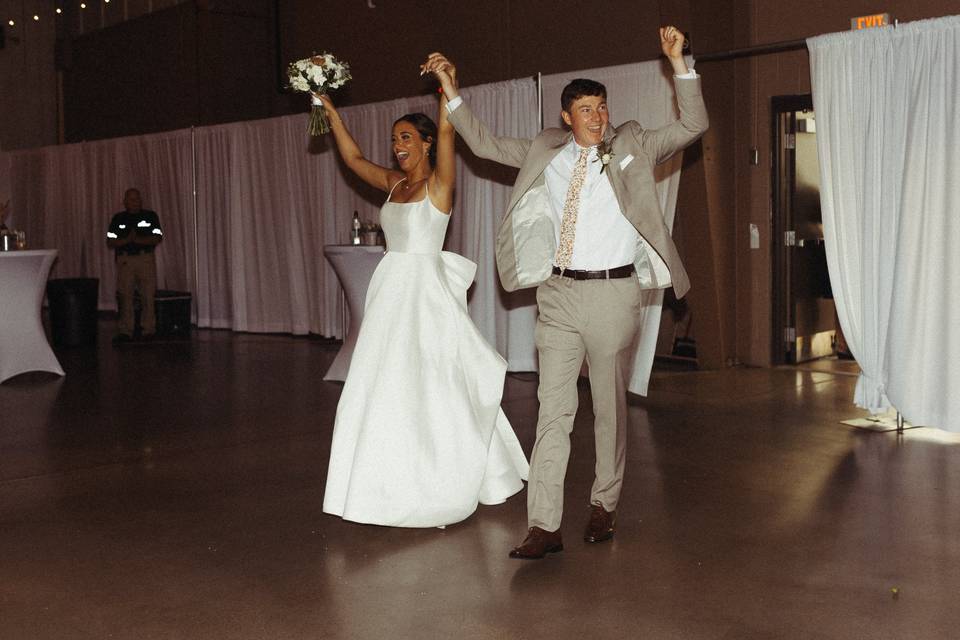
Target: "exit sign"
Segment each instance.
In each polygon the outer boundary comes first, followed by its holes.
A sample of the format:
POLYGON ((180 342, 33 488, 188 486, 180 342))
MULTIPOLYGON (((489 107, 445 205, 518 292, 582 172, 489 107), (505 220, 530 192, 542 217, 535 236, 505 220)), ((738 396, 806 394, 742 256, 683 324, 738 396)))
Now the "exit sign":
POLYGON ((851 30, 857 30, 885 26, 890 25, 890 15, 887 13, 882 13, 880 14, 876 14, 851 18, 851 30))

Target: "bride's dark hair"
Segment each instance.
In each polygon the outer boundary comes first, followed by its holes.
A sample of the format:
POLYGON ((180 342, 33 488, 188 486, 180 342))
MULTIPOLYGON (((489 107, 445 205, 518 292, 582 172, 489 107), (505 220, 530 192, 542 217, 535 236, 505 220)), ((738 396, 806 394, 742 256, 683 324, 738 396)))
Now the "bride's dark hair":
POLYGON ((433 120, 424 114, 419 112, 406 114, 397 119, 394 123, 394 125, 402 121, 410 123, 416 129, 423 140, 431 143, 428 153, 428 158, 431 168, 435 167, 436 159, 437 126, 433 120))

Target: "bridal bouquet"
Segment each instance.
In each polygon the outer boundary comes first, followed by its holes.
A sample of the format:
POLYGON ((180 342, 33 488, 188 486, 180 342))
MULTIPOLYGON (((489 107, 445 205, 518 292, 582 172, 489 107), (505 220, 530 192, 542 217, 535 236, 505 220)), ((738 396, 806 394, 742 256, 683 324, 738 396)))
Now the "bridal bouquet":
MULTIPOLYGON (((297 92, 307 92, 313 94, 323 94, 340 87, 352 78, 347 63, 339 61, 330 54, 325 53, 293 62, 288 67, 289 87, 297 92)), ((329 123, 322 102, 316 97, 311 95, 311 110, 308 131, 313 136, 324 134, 329 131, 329 123)))

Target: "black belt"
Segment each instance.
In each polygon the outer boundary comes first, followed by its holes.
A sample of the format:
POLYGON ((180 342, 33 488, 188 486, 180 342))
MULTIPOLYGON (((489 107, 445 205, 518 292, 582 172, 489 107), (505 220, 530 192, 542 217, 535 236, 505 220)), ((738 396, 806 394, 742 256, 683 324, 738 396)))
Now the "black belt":
POLYGON ((571 278, 578 280, 605 279, 613 279, 629 277, 635 272, 635 268, 633 264, 630 264, 606 270, 581 270, 567 269, 563 270, 555 265, 553 268, 553 274, 571 278))
POLYGON ((116 257, 127 256, 134 256, 154 252, 154 247, 150 246, 142 247, 132 247, 126 246, 116 250, 116 257))

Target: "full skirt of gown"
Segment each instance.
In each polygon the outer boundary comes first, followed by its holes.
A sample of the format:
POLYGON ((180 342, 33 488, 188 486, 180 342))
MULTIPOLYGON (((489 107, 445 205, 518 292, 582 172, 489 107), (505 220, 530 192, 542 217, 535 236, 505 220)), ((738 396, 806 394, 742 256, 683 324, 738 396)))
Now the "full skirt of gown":
POLYGON ((500 408, 507 362, 484 340, 467 313, 466 292, 474 277, 476 264, 450 252, 414 253, 388 251, 377 268, 368 289, 364 317, 336 415, 323 510, 355 522, 404 527, 444 526, 467 519, 480 504, 499 504, 521 489, 528 472, 527 460, 509 422, 500 408))

